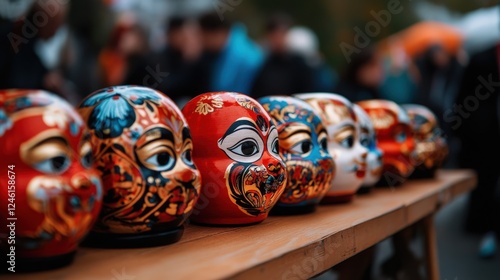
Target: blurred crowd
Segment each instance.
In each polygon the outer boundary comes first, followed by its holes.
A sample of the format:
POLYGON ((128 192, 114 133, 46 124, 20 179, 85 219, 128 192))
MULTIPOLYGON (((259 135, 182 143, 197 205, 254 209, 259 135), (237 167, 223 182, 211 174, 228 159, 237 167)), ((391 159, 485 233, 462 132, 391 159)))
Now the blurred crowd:
POLYGON ((448 136, 451 153, 446 167, 468 167, 478 171, 479 184, 471 197, 466 229, 484 233, 499 223, 494 198, 499 175, 495 166, 485 164, 484 158, 500 156, 500 141, 498 94, 500 48, 496 45, 489 45, 474 53, 468 53, 461 47, 459 34, 436 35, 437 40, 406 42, 404 38, 415 38, 439 27, 431 25, 428 30, 404 36, 387 38, 362 48, 356 48, 345 65, 335 66, 329 64, 320 50, 320 44, 314 30, 296 23, 290 15, 282 13, 272 14, 261 28, 261 38, 251 38, 244 23, 221 17, 216 11, 195 16, 170 16, 163 26, 161 40, 151 41, 150 30, 139 21, 137 15, 130 11, 115 13, 106 9, 90 9, 95 1, 73 1, 77 8, 100 12, 77 24, 70 24, 78 15, 68 16, 68 1, 22 0, 12 4, 0 4, 0 88, 35 88, 48 90, 61 96, 76 105, 88 94, 103 87, 124 84, 144 85, 162 91, 181 107, 194 96, 209 91, 237 91, 256 98, 267 95, 287 95, 304 92, 337 92, 352 101, 376 98, 388 99, 400 103, 417 103, 430 107, 438 117, 444 134, 448 136), (94 18, 105 18, 111 27, 107 29, 95 25, 94 18), (94 44, 96 33, 105 39, 102 45, 94 44), (448 35, 460 41, 446 39, 448 35))
POLYGON ((68 1, 22 0, 33 5, 24 14, 4 16, 1 27, 2 39, 0 65, 1 69, 0 88, 20 87, 45 89, 61 95, 75 104, 89 93, 103 87, 122 84, 144 85, 160 90, 180 104, 203 92, 224 90, 241 92, 257 98, 266 95, 317 91, 340 93, 352 101, 374 98, 390 99, 399 103, 419 103, 430 106, 439 115, 452 104, 458 88, 461 74, 466 64, 467 54, 457 47, 451 51, 441 44, 425 43, 419 52, 411 54, 397 43, 378 42, 356 50, 342 66, 329 65, 320 50, 320 43, 314 31, 305 26, 297 25, 289 14, 279 13, 271 15, 262 27, 260 39, 249 37, 245 24, 222 17, 215 11, 192 16, 170 16, 163 26, 162 41, 150 41, 151 32, 132 11, 117 12, 109 11, 104 16, 109 17, 110 27, 103 44, 97 48, 91 44, 89 21, 74 28, 69 28, 68 1))

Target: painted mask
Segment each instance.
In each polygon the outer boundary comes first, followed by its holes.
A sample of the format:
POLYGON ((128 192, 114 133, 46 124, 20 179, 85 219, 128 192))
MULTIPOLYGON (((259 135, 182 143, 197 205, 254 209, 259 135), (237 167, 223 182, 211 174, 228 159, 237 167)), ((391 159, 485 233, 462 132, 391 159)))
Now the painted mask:
POLYGON ((327 145, 328 139, 326 128, 319 117, 308 103, 293 97, 270 96, 259 99, 260 102, 276 124, 279 136, 280 155, 285 162, 288 176, 288 183, 276 206, 271 210, 271 214, 286 214, 305 213, 314 211, 316 207, 329 189, 334 176, 335 164, 332 157, 329 153, 327 145))
POLYGON ((213 92, 199 95, 188 102, 182 110, 192 129, 193 143, 196 148, 193 154, 193 158, 200 170, 203 179, 203 183, 201 195, 190 220, 196 223, 205 224, 250 224, 263 221, 279 199, 286 186, 286 168, 279 155, 278 130, 263 107, 253 99, 243 94, 227 92, 213 92))
POLYGON ((92 168, 92 157, 88 131, 77 112, 70 104, 51 93, 39 90, 6 90, 0 92, 0 160, 3 177, 0 181, 1 210, 0 215, 1 219, 13 227, 0 227, 0 244, 9 244, 15 246, 16 270, 32 270, 45 269, 65 265, 71 262, 78 245, 90 230, 101 208, 102 194, 102 184, 96 170, 92 168), (15 240, 6 239, 15 231, 15 240))
POLYGON ((192 211, 198 197, 201 183, 200 174, 192 160, 191 155, 193 147, 189 128, 181 112, 171 100, 160 92, 149 88, 136 86, 117 86, 99 90, 91 94, 80 103, 79 110, 90 130, 96 169, 100 172, 104 186, 103 208, 99 219, 89 236, 89 243, 96 246, 121 247, 150 246, 175 242, 182 236, 183 224, 192 211))
POLYGON ((353 109, 353 104, 345 98, 337 94, 329 93, 306 93, 297 95, 297 96, 312 105, 312 106, 320 116, 327 129, 328 137, 328 150, 333 157, 336 165, 336 173, 330 189, 324 198, 322 203, 329 203, 346 202, 351 201, 354 196, 362 184, 366 174, 366 159, 368 152, 367 148, 361 145, 358 133, 358 128, 357 119, 353 109))
POLYGON ((375 129, 379 148, 384 152, 384 164, 382 176, 377 185, 384 186, 396 186, 401 184, 410 176, 414 169, 413 162, 413 157, 415 146, 412 128, 410 122, 408 115, 402 107, 394 102, 387 100, 367 100, 356 103, 369 115, 375 129))
POLYGON ((375 130, 372 122, 370 118, 366 112, 357 104, 353 104, 354 111, 357 117, 358 122, 360 143, 368 149, 368 154, 366 159, 367 165, 367 172, 362 186, 360 189, 361 192, 368 192, 379 180, 382 174, 383 162, 383 154, 382 150, 378 147, 377 142, 375 130))
POLYGON ((436 170, 442 166, 448 154, 448 146, 446 140, 443 136, 443 132, 440 128, 435 115, 430 109, 424 106, 416 104, 404 104, 402 106, 408 114, 414 131, 415 141, 416 142, 415 169, 410 178, 429 178, 434 176, 436 170))

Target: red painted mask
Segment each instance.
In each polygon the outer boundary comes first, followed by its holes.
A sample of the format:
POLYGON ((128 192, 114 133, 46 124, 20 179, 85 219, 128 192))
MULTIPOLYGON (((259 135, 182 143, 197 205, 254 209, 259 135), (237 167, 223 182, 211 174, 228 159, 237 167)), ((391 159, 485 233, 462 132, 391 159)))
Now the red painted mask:
MULTIPOLYGON (((16 256, 32 260, 32 265, 39 266, 43 269, 72 261, 72 257, 68 255, 73 253, 80 242, 89 231, 96 219, 101 208, 102 192, 102 184, 96 170, 91 167, 92 163, 91 149, 88 132, 80 116, 67 102, 52 94, 41 90, 7 90, 0 92, 0 165, 3 177, 0 181, 1 210, 0 217, 4 222, 8 218, 18 218, 15 222, 15 240, 16 256)), ((0 230, 2 245, 9 233, 4 225, 0 230)))
POLYGON ((286 185, 286 168, 279 155, 278 136, 278 131, 271 119, 262 106, 253 99, 243 94, 226 92, 215 92, 200 95, 189 101, 183 109, 184 114, 192 129, 193 143, 196 148, 193 154, 193 158, 200 170, 203 180, 202 193, 191 218, 193 222, 208 224, 249 224, 263 221, 267 217, 268 213, 279 199, 286 185))
POLYGON ((367 100, 356 103, 364 110, 365 110, 371 119, 375 129, 379 148, 383 151, 384 155, 383 161, 384 161, 382 177, 377 185, 387 185, 392 186, 401 184, 411 175, 414 169, 413 155, 415 148, 414 136, 409 117, 405 110, 400 106, 394 102, 386 100, 367 100))

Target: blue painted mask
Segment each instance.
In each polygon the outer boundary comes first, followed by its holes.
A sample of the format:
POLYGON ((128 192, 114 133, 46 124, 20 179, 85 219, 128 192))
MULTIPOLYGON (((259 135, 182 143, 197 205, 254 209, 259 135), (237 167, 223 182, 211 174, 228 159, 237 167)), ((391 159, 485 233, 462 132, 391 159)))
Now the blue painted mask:
POLYGON ((277 205, 276 209, 291 213, 297 212, 293 208, 303 210, 298 212, 306 212, 313 211, 329 189, 334 176, 335 164, 332 157, 329 153, 327 144, 328 138, 326 129, 321 120, 310 105, 303 101, 294 97, 278 96, 269 96, 259 99, 259 101, 275 122, 278 129, 279 139, 279 152, 287 167, 288 175, 288 184, 277 205))

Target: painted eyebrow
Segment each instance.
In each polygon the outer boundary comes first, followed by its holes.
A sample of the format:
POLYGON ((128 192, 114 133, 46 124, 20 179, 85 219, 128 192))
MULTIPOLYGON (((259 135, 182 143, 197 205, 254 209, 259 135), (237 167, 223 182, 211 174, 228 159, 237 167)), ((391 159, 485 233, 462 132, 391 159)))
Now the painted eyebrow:
POLYGON ((64 137, 60 136, 54 136, 45 139, 39 142, 31 147, 30 146, 30 150, 32 150, 49 142, 59 142, 66 146, 69 146, 69 143, 64 137))
POLYGON ((248 120, 238 120, 232 124, 227 130, 225 134, 220 138, 223 139, 227 136, 238 130, 239 130, 240 126, 246 125, 251 127, 251 128, 257 132, 258 132, 255 123, 252 122, 248 120))
POLYGON ((321 124, 319 124, 316 128, 316 132, 319 136, 319 134, 325 132, 323 133, 327 133, 327 131, 325 127, 321 124))
POLYGON ((190 131, 189 128, 185 127, 184 127, 182 131, 182 139, 184 143, 187 139, 191 139, 190 131))
POLYGON ((164 128, 153 128, 153 129, 146 131, 145 134, 155 131, 159 131, 160 133, 160 137, 155 138, 148 141, 143 144, 138 148, 141 149, 151 143, 159 139, 166 139, 172 142, 174 142, 174 138, 172 132, 164 128))
MULTIPOLYGON (((311 135, 311 131, 309 127, 300 125, 302 127, 288 134, 283 138, 279 138, 283 140, 284 140, 289 138, 297 134, 304 133, 310 135, 311 135)), ((282 131, 283 132, 293 124, 288 124, 290 125, 285 125, 282 131)), ((281 134, 283 134, 282 132, 281 134)))
POLYGON ((342 131, 346 130, 350 130, 351 129, 355 130, 355 129, 354 125, 350 124, 345 124, 341 126, 338 130, 342 130, 342 131))

